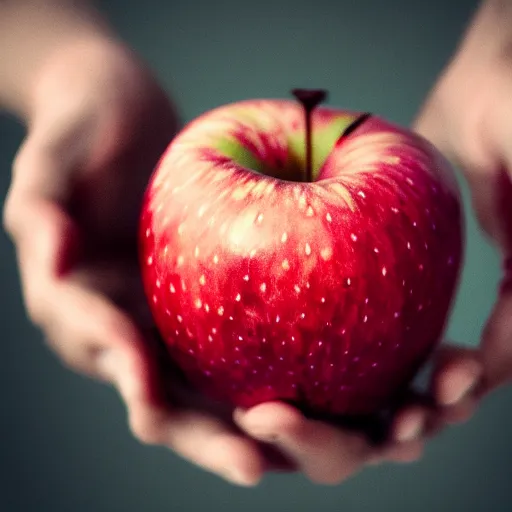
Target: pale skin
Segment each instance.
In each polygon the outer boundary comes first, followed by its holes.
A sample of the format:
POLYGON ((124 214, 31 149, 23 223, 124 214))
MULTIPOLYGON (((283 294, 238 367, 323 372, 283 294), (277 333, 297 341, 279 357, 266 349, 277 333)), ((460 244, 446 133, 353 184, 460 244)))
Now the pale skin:
MULTIPOLYGON (((298 470, 316 483, 338 484, 372 463, 417 461, 427 436, 449 424, 468 420, 484 394, 507 382, 512 374, 512 351, 507 345, 512 329, 512 294, 507 290, 500 295, 478 350, 445 349, 436 356, 431 388, 436 407, 413 404, 397 413, 388 443, 378 448, 368 443, 364 436, 305 418, 295 408, 275 402, 226 415, 171 378, 171 405, 163 393, 151 337, 151 324, 138 276, 135 245, 138 209, 143 189, 157 159, 179 126, 173 107, 151 73, 86 3, 66 1, 0 0, 0 106, 14 113, 26 124, 27 134, 13 164, 12 181, 4 206, 4 225, 16 248, 27 315, 41 329, 54 353, 71 369, 113 384, 126 406, 130 428, 141 442, 166 446, 188 460, 238 485, 255 485, 269 470, 298 470)), ((478 11, 462 43, 417 118, 414 127, 459 164, 471 186, 481 224, 502 251, 504 258, 508 255, 508 234, 493 186, 501 176, 512 172, 512 125, 507 114, 512 111, 512 9, 507 1, 487 0, 478 11)))

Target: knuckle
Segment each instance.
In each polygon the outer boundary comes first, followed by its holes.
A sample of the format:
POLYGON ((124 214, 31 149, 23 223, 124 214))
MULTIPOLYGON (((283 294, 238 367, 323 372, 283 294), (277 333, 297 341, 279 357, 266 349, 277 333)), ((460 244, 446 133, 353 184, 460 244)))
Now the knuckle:
POLYGON ((27 315, 31 322, 45 330, 49 324, 48 317, 48 309, 46 300, 33 290, 28 289, 25 294, 25 307, 27 315))
POLYGON ((161 425, 149 411, 142 414, 140 413, 131 414, 129 422, 130 428, 134 436, 142 443, 148 445, 156 445, 163 444, 164 436, 164 432, 161 425))

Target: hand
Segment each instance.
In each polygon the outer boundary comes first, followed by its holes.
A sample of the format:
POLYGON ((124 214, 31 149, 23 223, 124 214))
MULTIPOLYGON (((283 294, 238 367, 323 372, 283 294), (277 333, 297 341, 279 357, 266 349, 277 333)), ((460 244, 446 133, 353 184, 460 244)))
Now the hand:
MULTIPOLYGON (((114 42, 95 38, 66 45, 52 55, 40 72, 31 96, 27 136, 13 165, 13 181, 4 208, 4 223, 16 246, 25 303, 30 319, 41 328, 50 346, 66 365, 81 373, 112 383, 119 391, 127 406, 130 425, 136 437, 146 443, 166 445, 183 457, 238 484, 253 484, 269 470, 300 470, 316 482, 339 483, 376 458, 399 461, 413 460, 421 454, 421 443, 414 440, 373 448, 363 436, 321 422, 308 420, 292 407, 274 402, 245 411, 224 410, 195 394, 180 378, 179 373, 160 366, 159 347, 140 281, 137 253, 137 226, 142 194, 154 165, 176 130, 176 116, 164 94, 149 73, 127 49, 114 42)), ((418 420, 413 409, 402 412, 394 427, 395 436, 405 440, 413 434, 418 420)))
MULTIPOLYGON (((463 383, 467 392, 462 402, 465 409, 464 419, 468 419, 475 410, 478 402, 487 394, 510 381, 512 377, 512 264, 512 144, 512 44, 512 31, 510 27, 512 8, 507 2, 491 0, 483 3, 453 59, 448 65, 415 121, 416 130, 430 140, 462 170, 470 189, 474 210, 482 228, 499 249, 503 262, 502 283, 492 312, 484 330, 479 348, 471 350, 452 347, 449 357, 450 362, 438 371, 438 392, 457 394, 453 389, 463 383)), ((453 405, 434 410, 428 422, 437 429, 446 424, 448 416, 454 412, 453 405)))

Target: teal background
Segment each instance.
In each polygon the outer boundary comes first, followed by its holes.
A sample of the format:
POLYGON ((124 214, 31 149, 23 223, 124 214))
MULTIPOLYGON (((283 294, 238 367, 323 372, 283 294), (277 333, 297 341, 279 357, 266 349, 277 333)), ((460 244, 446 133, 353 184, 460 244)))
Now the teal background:
MULTIPOLYGON (((292 510, 296 512, 437 511, 512 511, 510 488, 512 449, 512 389, 503 390, 486 401, 475 418, 465 426, 451 429, 430 444, 422 461, 412 465, 388 465, 366 471, 341 486, 330 488, 315 486, 299 476, 271 476, 254 490, 237 489, 182 461, 164 449, 141 446, 129 435, 124 408, 113 391, 65 370, 43 345, 40 334, 27 322, 22 305, 13 249, 4 233, 0 233, 0 318, 2 322, 0 369, 0 511, 105 512, 222 510, 247 512, 292 510)), ((403 124, 409 123, 434 80, 453 51, 475 5, 475 1, 367 0, 351 1, 305 0, 265 2, 220 1, 142 2, 116 0, 101 4, 122 36, 148 61, 178 104, 185 121, 216 105, 245 98, 286 96, 291 86, 327 87, 331 92, 331 104, 371 111, 403 124)), ((459 341, 474 345, 492 304, 499 275, 499 262, 495 253, 479 233, 468 204, 468 253, 461 287, 448 335, 459 341)), ((0 197, 5 197, 10 177, 10 164, 23 135, 23 128, 9 118, 0 116, 0 197)))

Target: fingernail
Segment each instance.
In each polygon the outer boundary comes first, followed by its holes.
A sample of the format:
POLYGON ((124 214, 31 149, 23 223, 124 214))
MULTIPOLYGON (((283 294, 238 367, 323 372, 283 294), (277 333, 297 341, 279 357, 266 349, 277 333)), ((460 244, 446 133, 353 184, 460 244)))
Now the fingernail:
POLYGON ((459 381, 456 386, 449 389, 448 392, 448 397, 445 396, 444 405, 453 405, 459 402, 471 394, 472 390, 476 388, 478 380, 477 376, 468 374, 459 377, 459 381))
POLYGON ((256 485, 258 481, 251 480, 246 476, 242 474, 239 470, 233 469, 229 469, 231 470, 227 470, 224 476, 230 483, 240 486, 247 487, 252 487, 256 485))
POLYGON ((417 418, 417 420, 409 422, 406 426, 399 431, 397 435, 397 440, 400 442, 407 442, 412 441, 420 437, 423 431, 424 425, 423 420, 417 418))
POLYGON ((251 436, 261 441, 271 443, 275 443, 279 438, 278 434, 273 432, 269 432, 265 428, 255 425, 257 426, 248 425, 246 428, 247 433, 251 436))

